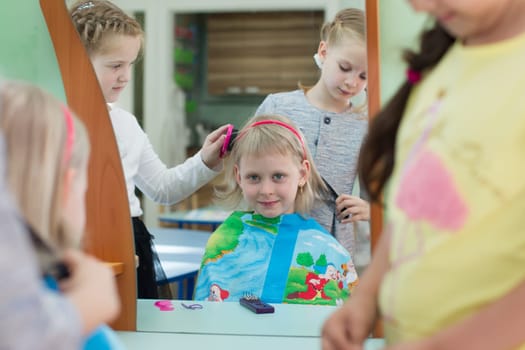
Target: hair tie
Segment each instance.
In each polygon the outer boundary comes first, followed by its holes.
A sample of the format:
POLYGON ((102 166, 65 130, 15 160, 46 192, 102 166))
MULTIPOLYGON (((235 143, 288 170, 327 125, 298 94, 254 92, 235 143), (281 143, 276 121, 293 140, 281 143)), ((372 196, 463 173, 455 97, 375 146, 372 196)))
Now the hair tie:
POLYGON ((343 23, 343 21, 339 18, 335 18, 333 22, 332 23, 332 27, 334 27, 338 25, 342 25, 343 23))
POLYGON ((406 72, 408 82, 412 85, 414 85, 418 83, 421 80, 422 76, 421 72, 413 69, 409 68, 406 72))
POLYGON ((88 9, 95 6, 93 2, 91 1, 80 4, 77 8, 77 11, 81 11, 87 9, 88 9))
POLYGON ((64 114, 66 126, 66 140, 64 154, 64 164, 68 164, 71 157, 75 136, 75 132, 74 123, 72 115, 70 111, 66 106, 61 106, 64 114))

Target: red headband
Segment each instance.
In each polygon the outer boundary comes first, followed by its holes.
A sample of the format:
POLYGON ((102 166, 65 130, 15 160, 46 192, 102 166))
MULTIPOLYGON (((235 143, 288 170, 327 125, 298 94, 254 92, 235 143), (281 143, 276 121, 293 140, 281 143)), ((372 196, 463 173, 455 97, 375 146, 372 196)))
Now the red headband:
POLYGON ((238 136, 237 139, 239 139, 243 136, 247 129, 260 125, 266 125, 271 124, 278 125, 285 128, 289 130, 297 137, 301 144, 303 152, 303 160, 306 160, 306 148, 303 139, 298 131, 290 125, 284 122, 277 120, 267 119, 269 120, 263 120, 252 123, 252 124, 245 128, 245 131, 238 136))
POLYGON ((72 115, 70 111, 66 106, 61 106, 64 114, 66 125, 66 141, 64 155, 64 164, 67 164, 69 162, 72 152, 73 145, 75 137, 74 121, 72 115))

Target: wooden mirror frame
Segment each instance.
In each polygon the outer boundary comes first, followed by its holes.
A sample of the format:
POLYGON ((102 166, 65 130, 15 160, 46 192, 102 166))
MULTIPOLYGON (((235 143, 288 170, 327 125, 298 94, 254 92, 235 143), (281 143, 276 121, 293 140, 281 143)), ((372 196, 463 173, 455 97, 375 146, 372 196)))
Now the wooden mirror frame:
MULTIPOLYGON (((367 41, 367 46, 368 82, 367 86, 368 90, 368 101, 369 119, 373 118, 380 110, 381 98, 380 90, 381 86, 380 75, 380 38, 379 15, 379 0, 366 0, 366 19, 367 41)), ((381 235, 383 227, 383 214, 381 206, 375 203, 371 205, 370 231, 371 243, 371 256, 381 235)), ((373 332, 373 337, 383 337, 382 320, 378 320, 375 325, 373 332)))
POLYGON ((116 277, 121 304, 121 312, 118 319, 110 325, 116 330, 136 330, 136 274, 133 235, 126 188, 121 161, 107 107, 90 60, 70 17, 65 0, 40 0, 40 4, 56 54, 62 78, 64 89, 68 104, 84 123, 88 131, 91 147, 88 175, 88 188, 86 196, 86 231, 84 241, 84 247, 87 252, 112 265, 116 277))
MULTIPOLYGON (((378 0, 366 0, 366 20, 367 42, 368 82, 367 86, 369 118, 373 118, 379 111, 381 98, 380 89, 381 85, 380 76, 380 46, 379 7, 378 0)), ((372 254, 382 232, 383 224, 383 215, 381 206, 377 204, 371 204, 370 230, 371 234, 371 246, 372 254)))

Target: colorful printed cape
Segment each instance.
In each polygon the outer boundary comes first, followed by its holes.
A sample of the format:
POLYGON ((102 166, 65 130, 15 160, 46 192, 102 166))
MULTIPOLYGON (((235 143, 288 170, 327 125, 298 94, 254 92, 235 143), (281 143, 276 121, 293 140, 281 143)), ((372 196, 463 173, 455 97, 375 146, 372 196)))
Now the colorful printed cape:
POLYGON ((297 214, 287 214, 274 218, 268 218, 249 212, 235 212, 209 237, 199 274, 195 294, 195 300, 228 301, 237 301, 246 294, 254 294, 269 303, 284 303, 338 305, 348 298, 358 279, 350 254, 341 244, 314 220, 303 217, 297 214))

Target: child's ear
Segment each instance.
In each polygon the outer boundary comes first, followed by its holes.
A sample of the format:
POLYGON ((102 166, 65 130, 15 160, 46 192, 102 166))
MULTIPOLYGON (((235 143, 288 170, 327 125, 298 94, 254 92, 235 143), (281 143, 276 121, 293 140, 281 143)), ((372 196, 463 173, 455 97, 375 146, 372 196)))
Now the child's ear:
POLYGON ((238 164, 234 165, 233 169, 234 171, 235 179, 238 185, 240 186, 241 182, 240 175, 240 171, 238 165, 236 165, 238 164))
POLYGON ((301 178, 299 183, 300 183, 301 186, 304 186, 307 182, 310 174, 311 168, 310 164, 308 160, 303 160, 302 165, 302 167, 300 171, 301 178))
POLYGON ((327 45, 326 41, 320 41, 319 46, 317 52, 319 58, 321 62, 322 64, 326 58, 327 50, 327 45))

